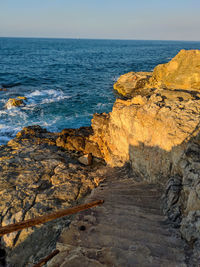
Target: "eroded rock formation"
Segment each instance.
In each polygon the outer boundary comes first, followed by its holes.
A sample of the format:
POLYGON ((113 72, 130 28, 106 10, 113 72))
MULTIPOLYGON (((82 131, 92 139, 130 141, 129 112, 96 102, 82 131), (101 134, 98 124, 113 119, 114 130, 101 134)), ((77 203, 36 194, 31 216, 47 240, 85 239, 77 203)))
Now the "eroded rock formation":
POLYGON ((10 98, 7 102, 5 106, 7 109, 10 109, 15 107, 24 106, 25 104, 24 100, 25 102, 27 99, 28 98, 21 96, 16 97, 18 98, 10 98))
POLYGON ((118 91, 118 93, 124 96, 129 97, 133 96, 134 94, 138 94, 138 92, 142 93, 144 91, 142 91, 152 75, 152 73, 150 72, 130 72, 126 74, 120 76, 116 83, 113 85, 114 89, 118 91))
MULTIPOLYGON (((165 184, 167 181, 166 192, 164 198, 164 211, 171 221, 176 226, 180 226, 182 236, 189 242, 194 249, 196 259, 200 259, 200 232, 199 228, 200 220, 200 166, 199 162, 200 148, 200 55, 200 50, 195 50, 187 51, 181 50, 179 54, 168 63, 158 66, 154 69, 152 77, 147 81, 141 91, 135 90, 135 80, 128 82, 128 89, 132 84, 133 95, 138 92, 138 94, 130 99, 126 100, 117 99, 115 103, 112 112, 108 114, 95 114, 92 121, 92 127, 94 131, 93 140, 97 143, 106 162, 113 166, 123 166, 127 161, 131 163, 133 172, 140 176, 142 181, 143 180, 165 184)), ((119 80, 121 88, 126 87, 131 73, 123 76, 119 80)), ((128 97, 132 93, 128 91, 128 97)))
MULTIPOLYGON (((102 163, 86 167, 78 162, 78 158, 81 154, 76 152, 64 150, 63 148, 56 146, 56 141, 59 135, 47 132, 46 130, 38 126, 26 127, 12 140, 5 146, 0 146, 0 220, 2 226, 32 218, 72 206, 95 187, 96 187, 103 178, 104 166, 102 163)), ((25 266, 31 266, 41 258, 47 255, 51 252, 62 229, 69 224, 69 216, 46 224, 5 235, 1 239, 1 248, 5 248, 7 255, 6 262, 12 266, 18 267, 25 266)))
POLYGON ((154 69, 152 77, 150 80, 150 86, 160 87, 164 87, 172 89, 196 90, 200 90, 200 50, 182 50, 168 63, 159 65, 154 69))
MULTIPOLYGON (((200 162, 199 157, 200 151, 200 50, 187 51, 183 50, 168 63, 157 66, 152 73, 129 73, 121 77, 115 86, 118 91, 129 98, 128 100, 117 99, 110 114, 94 114, 92 121, 92 127, 85 127, 78 129, 65 129, 60 133, 50 133, 38 126, 24 128, 15 138, 0 148, 1 196, 0 200, 1 206, 1 221, 2 225, 32 217, 51 210, 69 206, 96 186, 105 177, 104 167, 99 169, 94 166, 85 166, 78 163, 78 157, 84 154, 89 154, 94 157, 103 158, 111 167, 124 166, 127 162, 131 165, 133 173, 143 181, 158 183, 165 186, 165 192, 163 196, 163 210, 173 225, 180 228, 181 235, 187 241, 193 251, 193 262, 197 263, 200 259, 200 162)), ((6 248, 11 263, 17 260, 24 247, 26 247, 26 255, 23 262, 36 260, 52 249, 62 228, 68 221, 62 220, 56 223, 50 223, 40 228, 24 230, 18 234, 12 234, 3 238, 1 242, 6 248), (43 234, 41 241, 39 248, 37 241, 43 234), (31 260, 30 255, 35 256, 31 260), (51 234, 47 235, 50 229, 51 234), (49 249, 44 250, 40 247, 49 249)))

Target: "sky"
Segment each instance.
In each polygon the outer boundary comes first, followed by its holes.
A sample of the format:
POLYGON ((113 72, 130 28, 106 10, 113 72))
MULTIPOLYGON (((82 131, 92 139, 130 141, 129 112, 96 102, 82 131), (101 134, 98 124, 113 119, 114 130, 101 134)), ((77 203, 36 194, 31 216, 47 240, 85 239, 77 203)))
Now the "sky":
POLYGON ((187 40, 200 41, 200 0, 100 0, 0 0, 0 37, 42 37, 65 38, 81 38, 104 39, 131 39, 154 40, 187 40))

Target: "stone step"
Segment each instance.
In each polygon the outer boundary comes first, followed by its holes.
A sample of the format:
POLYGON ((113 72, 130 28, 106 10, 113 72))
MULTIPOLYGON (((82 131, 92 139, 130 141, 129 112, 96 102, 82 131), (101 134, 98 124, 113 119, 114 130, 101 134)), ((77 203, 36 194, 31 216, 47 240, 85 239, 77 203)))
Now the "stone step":
MULTIPOLYGON (((183 241, 165 224, 165 216, 162 214, 160 206, 160 199, 162 192, 158 186, 151 184, 137 184, 132 180, 125 180, 127 181, 113 179, 97 188, 87 198, 86 203, 98 199, 104 199, 104 204, 76 215, 75 220, 71 223, 70 228, 63 231, 59 243, 72 248, 67 251, 61 266, 64 267, 80 266, 99 267, 161 267, 186 267, 183 241)), ((55 267, 52 262, 48 267, 55 267)))

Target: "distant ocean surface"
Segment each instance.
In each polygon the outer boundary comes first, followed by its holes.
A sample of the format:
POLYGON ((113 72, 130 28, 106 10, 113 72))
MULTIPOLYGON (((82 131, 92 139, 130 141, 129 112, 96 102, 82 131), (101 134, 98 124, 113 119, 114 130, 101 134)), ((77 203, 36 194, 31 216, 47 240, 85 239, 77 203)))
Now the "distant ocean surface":
POLYGON ((168 62, 173 57, 182 49, 200 49, 200 42, 163 41, 109 40, 65 39, 10 38, 0 38, 0 88, 6 88, 8 91, 0 91, 0 144, 4 144, 25 126, 32 125, 39 125, 46 128, 51 131, 59 131, 65 128, 76 128, 90 125, 93 113, 110 112, 116 96, 113 90, 113 84, 121 74, 131 71, 152 71, 157 64, 168 62), (19 108, 5 109, 5 104, 9 98, 17 97, 18 96, 24 96, 28 98, 26 106, 19 108))

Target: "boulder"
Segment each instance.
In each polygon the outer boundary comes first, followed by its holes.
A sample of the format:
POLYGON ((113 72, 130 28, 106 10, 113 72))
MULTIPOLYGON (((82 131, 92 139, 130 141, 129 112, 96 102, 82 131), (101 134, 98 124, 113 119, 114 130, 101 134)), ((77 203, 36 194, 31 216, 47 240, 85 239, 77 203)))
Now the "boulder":
POLYGON ((171 89, 196 90, 200 91, 200 50, 181 50, 171 61, 165 64, 158 65, 154 70, 151 78, 149 84, 150 87, 163 87, 171 89))
POLYGON ((89 154, 90 152, 93 156, 97 157, 101 157, 102 156, 99 148, 97 143, 92 140, 93 136, 93 131, 91 127, 80 127, 82 128, 74 129, 63 129, 56 140, 56 145, 70 151, 75 151, 82 152, 85 154, 89 154))
POLYGON ((25 102, 24 101, 28 99, 25 97, 20 96, 16 98, 10 98, 7 102, 5 106, 7 109, 10 109, 14 107, 24 106, 25 104, 25 102))
MULTIPOLYGON (((146 84, 149 80, 152 75, 152 73, 150 72, 130 72, 126 74, 120 76, 116 83, 114 84, 113 88, 120 94, 126 97, 130 97, 137 93, 138 93, 138 91, 144 88, 146 84)), ((144 93, 146 93, 145 91, 144 93)), ((147 89, 146 90, 147 92, 147 89)))
POLYGON ((90 153, 85 155, 84 155, 78 158, 79 162, 86 166, 88 166, 92 164, 92 154, 90 153))

